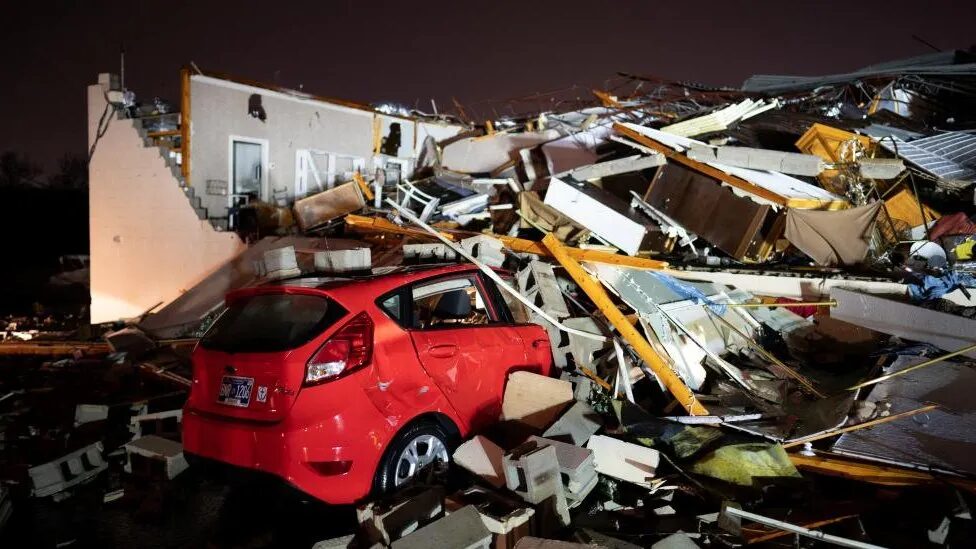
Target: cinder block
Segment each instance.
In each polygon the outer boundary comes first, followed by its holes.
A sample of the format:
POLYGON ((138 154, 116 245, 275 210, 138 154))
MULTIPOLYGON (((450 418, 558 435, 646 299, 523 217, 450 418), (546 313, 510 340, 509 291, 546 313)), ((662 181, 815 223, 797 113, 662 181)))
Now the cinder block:
POLYGON ((589 438, 599 430, 602 426, 599 415, 588 405, 584 402, 577 401, 554 423, 542 434, 546 438, 574 444, 578 446, 585 444, 589 438))
POLYGON ((495 238, 484 235, 478 235, 461 240, 459 243, 462 248, 477 259, 489 266, 494 267, 501 267, 506 257, 502 251, 503 245, 501 241, 495 238))
POLYGON ((314 253, 313 257, 314 265, 316 271, 341 273, 340 272, 368 271, 372 268, 370 248, 356 248, 354 249, 319 251, 314 253))
POLYGON ((266 251, 263 256, 263 262, 264 272, 268 278, 282 278, 301 274, 298 264, 295 250, 293 246, 289 246, 266 251))
POLYGON ((481 478, 486 482, 498 488, 504 486, 505 482, 503 466, 504 450, 485 437, 478 435, 462 444, 454 452, 453 459, 456 464, 481 478))
POLYGON ((431 244, 406 244, 402 246, 404 259, 409 260, 421 261, 428 260, 453 261, 458 257, 455 251, 443 243, 433 243, 431 244))
POLYGON ((417 530, 440 517, 444 511, 444 489, 440 486, 426 486, 416 485, 405 489, 380 500, 369 503, 357 509, 357 517, 361 526, 369 539, 386 545, 417 530))
POLYGON ((539 505, 540 525, 543 530, 550 530, 556 521, 564 526, 569 524, 568 506, 564 492, 555 447, 551 446, 539 447, 537 443, 530 441, 515 448, 505 458, 504 462, 506 482, 507 487, 528 503, 539 505))
POLYGON ((425 549, 442 548, 473 549, 487 549, 491 548, 492 534, 485 525, 476 507, 469 505, 449 514, 445 517, 422 528, 403 538, 392 543, 392 549, 425 549))
POLYGON ((597 472, 617 479, 646 487, 650 486, 649 479, 654 477, 660 458, 659 451, 602 435, 593 435, 588 441, 586 447, 593 451, 597 472))
POLYGON ((566 496, 571 502, 581 502, 597 484, 597 473, 595 469, 593 453, 588 449, 557 441, 533 436, 527 442, 534 442, 541 447, 550 446, 556 449, 556 456, 566 496))
POLYGON ((105 470, 108 466, 102 456, 102 446, 100 442, 95 444, 79 449, 53 461, 30 468, 28 472, 32 482, 32 495, 36 497, 42 497, 55 494, 88 480, 105 470), (64 473, 66 469, 70 473, 70 477, 64 473))
POLYGON ((464 490, 460 491, 447 497, 445 504, 448 513, 469 505, 474 505, 478 510, 485 525, 493 535, 492 549, 512 549, 517 541, 528 534, 533 530, 535 511, 520 500, 507 495, 499 491, 495 491, 478 486, 474 486, 464 490))
POLYGON ((79 404, 76 407, 74 425, 77 426, 87 423, 104 420, 108 418, 109 410, 109 406, 105 405, 79 404))
MULTIPOLYGON (((126 471, 132 473, 139 473, 142 468, 134 465, 136 461, 146 461, 146 469, 152 468, 154 463, 166 478, 172 479, 188 468, 188 464, 184 457, 182 444, 156 435, 148 435, 137 439, 125 445, 127 457, 126 471)), ((151 470, 141 471, 148 476, 153 475, 151 470)))

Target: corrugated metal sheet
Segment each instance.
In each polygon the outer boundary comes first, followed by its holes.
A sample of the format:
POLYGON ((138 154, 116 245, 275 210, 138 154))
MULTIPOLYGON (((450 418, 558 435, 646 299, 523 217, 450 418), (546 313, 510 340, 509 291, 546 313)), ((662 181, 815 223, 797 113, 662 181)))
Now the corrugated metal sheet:
POLYGON ((905 141, 897 137, 882 140, 880 144, 886 149, 900 156, 920 169, 942 179, 949 180, 976 180, 976 134, 968 132, 949 132, 911 141, 905 141))
MULTIPOLYGON (((976 473, 976 401, 972 397, 973 387, 976 387, 976 372, 964 363, 941 363, 878 383, 867 400, 878 403, 890 402, 892 414, 916 409, 928 403, 940 404, 939 409, 842 435, 832 448, 834 452, 877 460, 952 471, 976 473)), ((887 373, 900 371, 927 358, 914 356, 901 356, 888 368, 887 373)))

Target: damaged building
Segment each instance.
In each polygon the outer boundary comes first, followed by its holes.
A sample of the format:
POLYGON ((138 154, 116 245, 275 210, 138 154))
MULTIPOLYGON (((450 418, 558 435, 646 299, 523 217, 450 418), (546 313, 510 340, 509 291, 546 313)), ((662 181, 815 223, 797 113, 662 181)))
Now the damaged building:
MULTIPOLYGON (((0 484, 0 528, 10 505, 28 499, 66 506, 90 490, 106 507, 119 500, 180 510, 228 471, 296 490, 313 526, 337 527, 316 537, 314 547, 674 548, 764 546, 963 547, 976 537, 971 511, 976 491, 975 424, 967 399, 976 352, 976 58, 971 51, 945 51, 818 77, 756 75, 735 89, 622 73, 602 88, 545 109, 511 101, 482 117, 458 104, 450 114, 357 104, 189 68, 182 72, 179 109, 160 101, 141 102, 110 73, 88 88, 91 232, 91 335, 28 319, 9 322, 0 353, 44 360, 0 382, 0 457, 17 476, 15 501, 0 484), (56 406, 67 419, 56 425, 31 411, 56 406), (52 380, 85 380, 84 399, 52 380)), ((223 501, 271 493, 248 487, 223 501)))

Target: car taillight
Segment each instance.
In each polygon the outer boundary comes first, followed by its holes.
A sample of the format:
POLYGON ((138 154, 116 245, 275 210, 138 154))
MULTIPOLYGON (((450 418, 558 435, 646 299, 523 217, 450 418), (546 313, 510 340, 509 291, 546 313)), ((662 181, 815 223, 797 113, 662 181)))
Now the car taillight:
POLYGON ((353 318, 332 335, 316 352, 307 363, 304 383, 306 386, 326 382, 351 372, 367 364, 371 357, 373 342, 373 323, 367 313, 363 312, 353 318))

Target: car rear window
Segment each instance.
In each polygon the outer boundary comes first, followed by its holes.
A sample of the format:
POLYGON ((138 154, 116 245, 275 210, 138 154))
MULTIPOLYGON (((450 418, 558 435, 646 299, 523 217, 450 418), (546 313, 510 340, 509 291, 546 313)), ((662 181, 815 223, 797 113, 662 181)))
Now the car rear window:
POLYGON ((333 301, 321 296, 298 294, 262 294, 239 299, 232 302, 201 341, 200 345, 207 349, 229 352, 275 352, 289 350, 305 344, 344 316, 347 311, 333 301))

